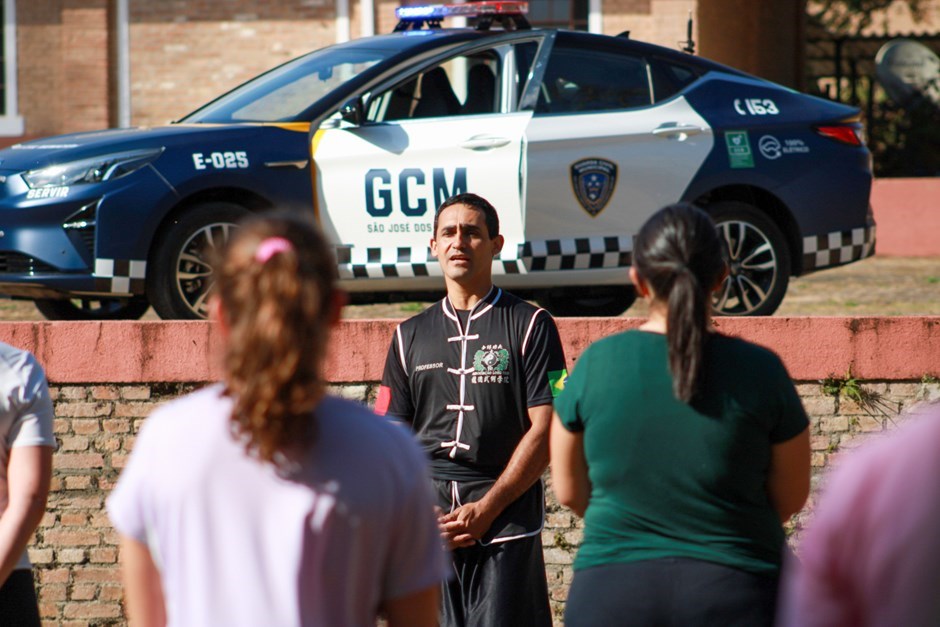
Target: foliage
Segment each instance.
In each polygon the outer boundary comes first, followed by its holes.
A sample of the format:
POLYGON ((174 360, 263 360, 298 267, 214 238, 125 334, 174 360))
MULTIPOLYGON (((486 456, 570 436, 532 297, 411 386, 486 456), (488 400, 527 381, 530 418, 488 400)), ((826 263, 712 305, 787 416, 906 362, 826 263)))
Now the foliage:
MULTIPOLYGON (((940 151, 935 149, 940 143, 940 106, 925 97, 902 103, 891 102, 880 88, 871 92, 865 88, 865 80, 850 85, 842 84, 841 99, 845 102, 859 107, 864 114, 873 113, 872 119, 864 120, 869 135, 868 145, 872 153, 874 174, 879 177, 908 176, 940 176, 940 151)), ((914 21, 923 20, 934 0, 808 0, 806 12, 812 27, 825 32, 827 39, 851 42, 879 20, 887 21, 887 9, 896 4, 906 4, 914 21)), ((859 57, 860 48, 856 49, 849 45, 845 49, 842 70, 848 74, 847 63, 859 63, 863 74, 874 80, 873 71, 865 68, 874 61, 874 51, 867 51, 859 57)), ((810 86, 819 77, 810 76, 810 86)), ((885 33, 890 30, 885 22, 885 33)), ((845 82, 847 74, 841 74, 845 82)))
POLYGON ((556 532, 553 539, 555 546, 561 549, 569 552, 576 548, 573 544, 569 542, 561 532, 556 532))
MULTIPOLYGON (((887 418, 893 423, 893 418, 901 410, 901 404, 884 398, 881 394, 876 391, 865 389, 853 374, 850 367, 846 374, 841 377, 832 374, 820 382, 824 394, 834 396, 838 399, 848 399, 854 402, 870 416, 881 418, 887 418)), ((854 428, 858 427, 858 418, 852 417, 849 421, 850 426, 854 428)))
POLYGON ((862 388, 858 380, 853 376, 850 368, 844 376, 840 378, 835 375, 831 375, 821 382, 824 395, 849 398, 862 406, 866 392, 862 388))
POLYGON ((940 152, 936 148, 940 143, 940 106, 926 100, 921 100, 903 107, 886 102, 881 105, 881 117, 876 124, 869 124, 870 133, 869 146, 873 154, 876 176, 884 177, 897 176, 940 176, 940 152))
MULTIPOLYGON (((807 10, 810 18, 823 26, 831 33, 837 35, 857 35, 873 23, 876 13, 885 9, 894 4, 896 0, 811 0, 808 4, 807 10)), ((914 19, 922 19, 925 8, 930 0, 903 0, 908 6, 914 19)))

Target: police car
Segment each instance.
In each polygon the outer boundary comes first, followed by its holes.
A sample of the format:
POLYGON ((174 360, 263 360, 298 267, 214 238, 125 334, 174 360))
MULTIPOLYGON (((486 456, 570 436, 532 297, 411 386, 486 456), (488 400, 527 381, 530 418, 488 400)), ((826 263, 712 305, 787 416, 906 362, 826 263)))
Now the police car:
POLYGON ((495 282, 562 315, 617 315, 635 299, 628 277, 633 234, 652 212, 671 201, 694 201, 712 214, 729 246, 732 271, 714 300, 718 312, 731 315, 767 315, 780 305, 790 278, 873 255, 875 230, 869 205, 872 172, 857 109, 811 97, 692 55, 619 37, 528 27, 522 2, 486 2, 401 8, 396 32, 323 48, 271 70, 168 126, 73 134, 19 144, 0 153, 0 296, 31 300, 50 319, 138 318, 151 304, 162 318, 203 318, 213 273, 208 258, 244 215, 273 208, 292 208, 312 214, 335 244, 341 282, 358 303, 414 299, 440 294, 443 276, 428 248, 435 206, 454 193, 472 191, 489 199, 499 210, 506 246, 494 265, 495 282), (470 19, 472 27, 440 28, 442 18, 455 15, 470 19))

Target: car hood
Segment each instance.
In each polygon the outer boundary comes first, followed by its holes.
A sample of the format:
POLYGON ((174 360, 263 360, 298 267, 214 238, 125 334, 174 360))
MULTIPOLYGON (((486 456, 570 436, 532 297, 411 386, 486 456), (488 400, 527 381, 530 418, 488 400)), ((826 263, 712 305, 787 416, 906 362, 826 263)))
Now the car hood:
POLYGON ((75 160, 130 150, 174 146, 191 142, 195 140, 206 141, 218 134, 224 134, 227 139, 249 138, 263 132, 263 127, 271 125, 253 124, 221 125, 214 124, 175 124, 166 126, 113 129, 55 136, 16 144, 0 151, 0 171, 23 171, 75 160))

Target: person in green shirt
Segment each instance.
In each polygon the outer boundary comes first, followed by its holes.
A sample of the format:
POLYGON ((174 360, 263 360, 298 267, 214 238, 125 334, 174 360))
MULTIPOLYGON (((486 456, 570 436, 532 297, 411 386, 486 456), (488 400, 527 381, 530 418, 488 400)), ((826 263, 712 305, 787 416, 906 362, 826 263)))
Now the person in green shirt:
POLYGON ((716 332, 710 325, 711 293, 721 288, 728 273, 721 238, 709 216, 691 205, 679 204, 660 209, 641 229, 635 241, 630 279, 650 305, 650 319, 639 328, 602 339, 584 350, 556 403, 551 435, 551 474, 557 499, 585 519, 584 538, 576 559, 565 615, 568 627, 646 625, 771 625, 774 618, 778 577, 785 540, 782 523, 803 506, 809 491, 810 463, 808 420, 789 375, 777 355, 766 349, 716 332))

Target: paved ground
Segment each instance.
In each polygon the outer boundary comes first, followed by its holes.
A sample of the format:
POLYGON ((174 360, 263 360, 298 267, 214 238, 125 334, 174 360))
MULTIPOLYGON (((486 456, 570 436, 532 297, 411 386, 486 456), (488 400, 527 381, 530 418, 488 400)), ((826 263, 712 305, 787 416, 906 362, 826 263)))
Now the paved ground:
MULTIPOLYGON (((788 293, 776 315, 788 316, 801 315, 940 315, 940 258, 903 258, 877 257, 843 267, 791 280, 788 293)), ((405 304, 356 306, 347 308, 346 318, 399 318, 409 316, 421 310, 426 305, 421 303, 403 303, 405 304)), ((0 299, 0 320, 43 320, 31 303, 0 299)), ((624 315, 645 316, 645 305, 639 301, 624 315)), ((158 320, 152 310, 145 315, 145 320, 158 320)))

